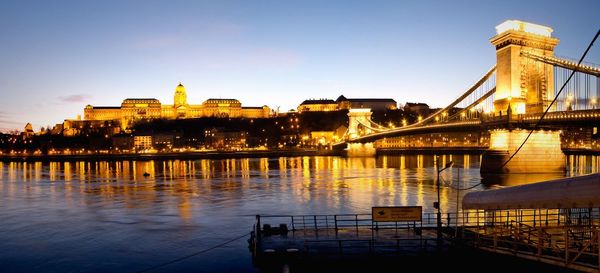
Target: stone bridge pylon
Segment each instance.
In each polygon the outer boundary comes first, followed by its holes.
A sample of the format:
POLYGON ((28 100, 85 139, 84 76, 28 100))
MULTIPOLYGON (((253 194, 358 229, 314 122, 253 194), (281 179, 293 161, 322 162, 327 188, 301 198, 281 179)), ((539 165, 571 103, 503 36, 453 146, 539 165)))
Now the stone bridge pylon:
MULTIPOLYGON (((510 116, 541 113, 549 106, 554 97, 554 75, 553 65, 535 61, 526 56, 531 55, 554 57, 554 49, 560 40, 551 36, 553 30, 549 27, 515 20, 508 20, 496 27, 497 35, 491 39, 491 43, 496 47, 497 63, 496 92, 494 98, 494 113, 498 115, 506 115, 510 116)), ((513 159, 508 161, 510 156, 516 151, 526 138, 529 131, 525 130, 519 130, 499 129, 490 131, 490 148, 482 156, 481 173, 536 173, 563 172, 565 168, 565 157, 560 146, 560 131, 539 130, 534 131, 523 147, 513 159)))

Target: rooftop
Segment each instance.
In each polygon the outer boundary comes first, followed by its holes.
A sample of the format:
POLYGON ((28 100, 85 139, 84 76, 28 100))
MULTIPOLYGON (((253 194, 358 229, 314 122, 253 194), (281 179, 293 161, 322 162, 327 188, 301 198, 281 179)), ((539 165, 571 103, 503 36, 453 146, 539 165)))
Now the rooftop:
POLYGON ((92 106, 93 109, 119 109, 122 107, 118 106, 92 106))
POLYGON ((141 101, 149 101, 156 102, 160 103, 161 102, 157 99, 153 98, 126 98, 123 102, 141 101))
POLYGON ((336 102, 334 100, 330 99, 310 99, 302 102, 301 105, 312 104, 336 104, 336 102))
POLYGON ((217 98, 210 98, 206 100, 205 103, 207 102, 226 103, 240 103, 239 100, 235 99, 231 99, 217 98))
POLYGON ((547 37, 551 37, 551 33, 553 32, 553 29, 549 27, 532 23, 515 20, 508 20, 495 27, 498 34, 513 30, 514 31, 520 31, 543 36, 547 37))

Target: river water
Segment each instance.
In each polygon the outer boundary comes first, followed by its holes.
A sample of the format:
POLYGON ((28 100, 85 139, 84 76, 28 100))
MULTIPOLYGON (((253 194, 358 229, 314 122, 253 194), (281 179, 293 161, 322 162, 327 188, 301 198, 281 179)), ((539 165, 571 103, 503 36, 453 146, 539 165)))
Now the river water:
MULTIPOLYGON (((423 211, 434 211, 433 204, 437 197, 435 159, 433 155, 400 155, 371 158, 313 157, 232 159, 225 160, 81 162, 19 163, 0 163, 0 272, 137 272, 206 249, 251 231, 255 214, 326 214, 369 213, 372 206, 423 206, 423 211)), ((548 175, 512 175, 508 177, 481 177, 479 170, 480 157, 476 155, 444 155, 439 158, 442 166, 451 161, 455 164, 440 174, 442 182, 441 205, 443 212, 456 210, 457 193, 452 187, 472 187, 476 190, 529 183, 554 178, 597 172, 600 164, 597 156, 568 156, 568 173, 548 175)), ((255 272, 245 238, 208 252, 150 271, 155 272, 255 272)))

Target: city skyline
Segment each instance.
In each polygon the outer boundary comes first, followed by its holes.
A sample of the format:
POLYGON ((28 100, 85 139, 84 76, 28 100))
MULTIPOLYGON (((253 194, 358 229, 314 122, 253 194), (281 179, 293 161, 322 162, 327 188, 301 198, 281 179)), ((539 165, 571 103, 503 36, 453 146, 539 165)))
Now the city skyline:
MULTIPOLYGON (((477 3, 459 2, 401 3, 382 1, 374 5, 362 2, 319 2, 285 3, 262 1, 250 4, 241 2, 110 2, 85 3, 65 1, 55 3, 14 1, 0 4, 0 33, 7 38, 0 53, 0 87, 3 97, 0 107, 0 130, 21 129, 29 121, 35 129, 81 115, 85 105, 117 105, 126 97, 150 97, 171 103, 173 91, 179 81, 188 89, 189 100, 199 102, 209 98, 236 98, 246 105, 264 105, 284 111, 296 108, 303 100, 311 98, 362 97, 392 98, 399 102, 425 102, 434 107, 443 106, 479 78, 481 74, 495 63, 495 50, 488 40, 495 34, 495 26, 508 19, 517 19, 549 26, 554 29, 553 36, 561 40, 556 49, 556 55, 578 59, 598 27, 593 14, 600 4, 590 1, 568 3, 539 1, 520 4, 514 9, 517 2, 505 2, 501 7, 492 2, 477 3)), ((600 51, 593 47, 585 61, 598 63, 600 51)))

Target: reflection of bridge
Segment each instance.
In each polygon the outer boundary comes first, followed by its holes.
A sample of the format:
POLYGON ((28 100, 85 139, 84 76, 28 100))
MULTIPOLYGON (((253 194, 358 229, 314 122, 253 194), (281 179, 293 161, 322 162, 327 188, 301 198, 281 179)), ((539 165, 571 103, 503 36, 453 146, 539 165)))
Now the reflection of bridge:
POLYGON ((349 156, 367 155, 376 153, 373 142, 395 137, 450 132, 490 132, 489 153, 482 169, 505 172, 532 172, 561 171, 564 167, 564 157, 560 149, 560 130, 573 126, 592 127, 600 120, 600 109, 596 109, 600 95, 600 68, 588 65, 579 65, 575 62, 559 58, 554 56, 554 48, 558 43, 558 39, 551 37, 552 28, 518 21, 509 20, 496 27, 497 33, 491 40, 497 51, 497 64, 471 87, 450 104, 416 123, 398 128, 387 128, 371 120, 371 112, 367 109, 351 109, 349 114, 349 126, 345 141, 334 145, 340 147, 346 145, 349 156), (518 129, 530 129, 539 124, 519 155, 507 166, 497 165, 519 146, 528 133, 518 129), (553 99, 563 85, 566 86, 553 103, 553 99), (537 124, 547 107, 549 111, 541 122, 537 124), (571 80, 567 80, 573 71, 576 71, 571 80))

